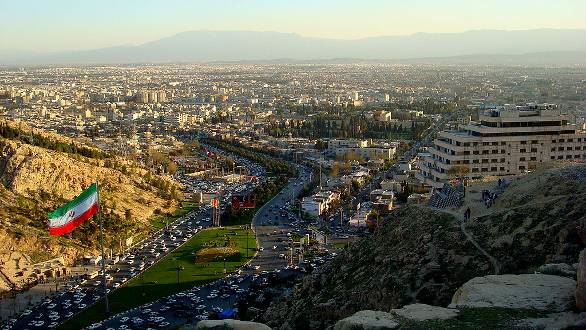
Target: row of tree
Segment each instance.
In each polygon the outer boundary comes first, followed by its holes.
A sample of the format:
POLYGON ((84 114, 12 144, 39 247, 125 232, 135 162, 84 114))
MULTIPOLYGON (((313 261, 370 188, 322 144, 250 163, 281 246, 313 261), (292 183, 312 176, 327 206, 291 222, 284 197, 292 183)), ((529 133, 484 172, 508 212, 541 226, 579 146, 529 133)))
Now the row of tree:
POLYGON ((413 121, 407 126, 392 122, 377 121, 365 117, 363 113, 347 113, 342 115, 321 114, 313 117, 308 120, 294 120, 290 121, 286 124, 283 122, 275 122, 265 126, 264 130, 266 134, 277 137, 287 136, 309 138, 359 138, 388 139, 404 139, 408 140, 420 137, 421 133, 430 125, 428 119, 413 121))
POLYGON ((260 151, 244 145, 238 142, 215 139, 210 139, 205 140, 209 144, 239 156, 250 160, 263 166, 266 170, 275 174, 278 176, 281 175, 287 177, 292 177, 297 175, 297 170, 287 162, 279 157, 282 155, 278 155, 264 151, 260 151))
POLYGON ((10 126, 6 123, 0 123, 0 137, 12 140, 17 140, 22 142, 28 144, 51 150, 84 156, 89 158, 100 159, 111 157, 111 155, 96 148, 91 148, 83 146, 79 146, 71 143, 55 140, 32 132, 24 132, 22 129, 10 126))

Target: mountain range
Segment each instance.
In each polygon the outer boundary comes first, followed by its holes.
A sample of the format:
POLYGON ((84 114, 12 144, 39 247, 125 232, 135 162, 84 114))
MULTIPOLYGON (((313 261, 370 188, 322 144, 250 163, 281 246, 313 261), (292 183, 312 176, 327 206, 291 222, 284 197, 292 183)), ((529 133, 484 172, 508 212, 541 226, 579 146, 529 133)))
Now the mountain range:
POLYGON ((272 61, 287 62, 314 61, 382 61, 419 63, 520 64, 586 64, 586 29, 538 29, 509 31, 499 30, 476 30, 459 33, 419 33, 402 36, 385 36, 348 40, 305 37, 292 33, 240 31, 190 31, 138 45, 128 45, 88 50, 49 52, 35 52, 6 49, 0 49, 0 65, 39 64, 84 64, 196 62, 212 62, 248 61, 259 62, 272 61))

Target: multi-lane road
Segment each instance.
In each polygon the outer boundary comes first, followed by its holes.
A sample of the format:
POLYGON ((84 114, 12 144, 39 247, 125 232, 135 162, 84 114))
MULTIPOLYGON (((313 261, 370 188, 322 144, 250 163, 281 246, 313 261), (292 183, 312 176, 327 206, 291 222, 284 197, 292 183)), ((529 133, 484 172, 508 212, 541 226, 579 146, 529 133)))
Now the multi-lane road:
POLYGON ((272 270, 279 269, 288 265, 290 258, 292 247, 290 243, 294 233, 300 234, 304 233, 301 228, 295 228, 294 223, 298 223, 299 219, 288 211, 288 206, 299 194, 301 190, 309 181, 310 177, 310 170, 302 166, 298 166, 299 177, 290 180, 286 187, 281 190, 277 195, 263 206, 255 215, 252 222, 253 229, 256 233, 259 250, 255 258, 250 264, 252 266, 250 270, 272 270))

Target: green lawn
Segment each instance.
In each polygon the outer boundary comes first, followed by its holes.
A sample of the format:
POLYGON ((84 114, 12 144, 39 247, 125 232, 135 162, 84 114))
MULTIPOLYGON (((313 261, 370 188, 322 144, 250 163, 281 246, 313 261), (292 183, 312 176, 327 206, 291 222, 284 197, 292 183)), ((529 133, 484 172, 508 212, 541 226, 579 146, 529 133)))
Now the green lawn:
MULTIPOLYGON (((221 228, 203 230, 193 237, 181 247, 171 253, 140 275, 134 278, 109 295, 110 308, 113 314, 121 312, 168 295, 210 282, 223 277, 224 261, 215 261, 204 264, 196 264, 194 253, 200 249, 204 243, 212 241, 221 242, 224 235, 228 235, 242 254, 225 262, 226 269, 228 273, 233 271, 247 260, 247 231, 248 233, 248 258, 253 257, 256 241, 254 234, 251 230, 243 229, 239 226, 221 228)), ((60 326, 60 329, 78 329, 98 321, 104 318, 104 301, 100 301, 74 317, 66 323, 60 326)))

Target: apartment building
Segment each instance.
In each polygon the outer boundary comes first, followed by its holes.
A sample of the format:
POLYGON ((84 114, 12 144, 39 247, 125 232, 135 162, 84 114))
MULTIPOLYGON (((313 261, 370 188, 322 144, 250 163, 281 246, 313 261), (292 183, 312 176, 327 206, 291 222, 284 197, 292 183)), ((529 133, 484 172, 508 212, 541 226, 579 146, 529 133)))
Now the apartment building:
POLYGON ((420 169, 417 178, 421 181, 437 188, 441 188, 445 182, 451 178, 450 169, 457 165, 468 170, 467 177, 474 178, 489 176, 515 175, 531 169, 542 163, 565 160, 586 160, 586 132, 569 123, 566 115, 554 104, 536 104, 531 103, 519 106, 509 105, 491 107, 480 111, 478 121, 469 123, 458 130, 440 132, 428 154, 420 158, 418 164, 420 169))
POLYGON ((360 157, 364 159, 389 159, 393 158, 397 150, 398 144, 394 143, 391 144, 387 143, 383 145, 376 145, 368 140, 344 139, 333 139, 328 141, 328 151, 337 157, 345 157, 351 155, 360 157))
POLYGON ((311 216, 318 217, 328 211, 332 203, 340 199, 340 197, 338 193, 330 191, 320 191, 312 196, 303 198, 301 204, 302 212, 306 213, 311 216))

